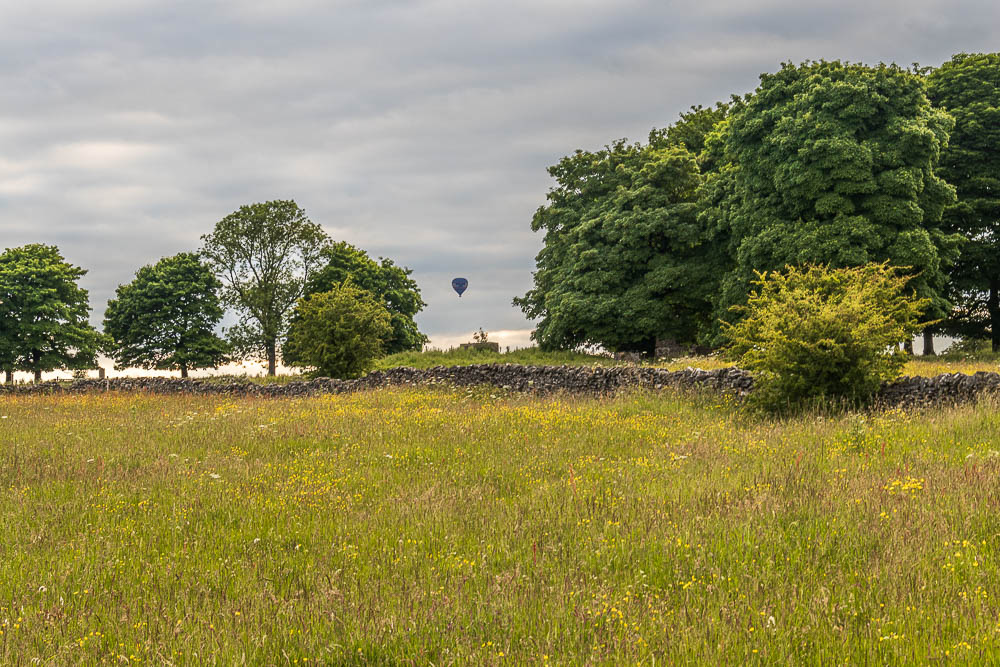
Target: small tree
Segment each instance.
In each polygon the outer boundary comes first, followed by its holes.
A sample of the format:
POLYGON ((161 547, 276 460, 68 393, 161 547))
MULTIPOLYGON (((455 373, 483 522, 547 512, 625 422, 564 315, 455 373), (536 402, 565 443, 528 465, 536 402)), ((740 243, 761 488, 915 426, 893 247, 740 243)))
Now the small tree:
POLYGON ((110 339, 108 352, 120 367, 134 366, 159 369, 179 369, 182 377, 188 377, 188 369, 217 366, 226 360, 228 345, 213 332, 224 315, 217 292, 223 287, 210 268, 193 253, 181 253, 172 257, 163 258, 154 265, 141 267, 132 282, 118 287, 115 299, 110 300, 104 318, 104 328, 110 339))
POLYGON ((346 283, 329 291, 318 293, 300 300, 296 308, 283 349, 283 359, 289 365, 314 368, 318 374, 331 377, 346 378, 358 377, 371 368, 375 359, 382 353, 384 343, 392 334, 391 315, 383 304, 368 291, 346 283))
POLYGON ((786 267, 784 272, 758 273, 747 306, 734 308, 745 316, 734 324, 722 325, 729 342, 728 353, 742 367, 754 373, 755 381, 752 403, 770 411, 797 409, 825 398, 856 403, 868 401, 884 382, 898 377, 907 357, 897 347, 925 325, 919 321, 928 299, 914 300, 906 293, 907 277, 886 263, 834 270, 823 266, 786 267))
POLYGON ((55 246, 31 244, 22 247, 6 249, 0 256, 0 361, 8 373, 15 369, 32 372, 37 383, 43 372, 61 368, 74 369, 95 367, 100 335, 88 322, 89 307, 88 292, 76 283, 87 271, 65 261, 55 246))
POLYGON ((421 349, 428 339, 418 328, 414 318, 426 304, 422 300, 418 284, 410 277, 412 270, 398 266, 390 259, 380 257, 377 262, 364 251, 345 242, 338 242, 322 250, 321 259, 327 263, 317 269, 305 288, 305 296, 316 293, 325 292, 347 281, 360 288, 370 292, 385 305, 390 314, 393 332, 385 342, 384 353, 388 354, 421 349))

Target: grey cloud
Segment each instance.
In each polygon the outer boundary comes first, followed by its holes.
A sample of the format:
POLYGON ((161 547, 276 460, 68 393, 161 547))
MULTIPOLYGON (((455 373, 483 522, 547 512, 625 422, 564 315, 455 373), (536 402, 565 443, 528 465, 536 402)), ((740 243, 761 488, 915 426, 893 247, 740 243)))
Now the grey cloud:
POLYGON ((96 323, 113 291, 143 264, 194 247, 216 221, 244 203, 292 197, 333 235, 413 268, 429 306, 419 319, 426 332, 444 335, 476 329, 522 329, 530 326, 509 301, 529 288, 540 237, 529 230, 530 219, 551 184, 545 168, 578 147, 595 149, 618 137, 644 138, 651 127, 666 125, 691 104, 706 104, 754 89, 759 72, 775 70, 782 61, 818 58, 936 64, 958 51, 991 50, 1000 9, 978 1, 793 2, 789 0, 670 2, 647 0, 517 0, 501 3, 437 0, 170 2, 111 0, 17 3, 1 0, 0 43, 0 233, 6 246, 39 241, 58 244, 69 259, 87 268, 96 323), (455 274, 470 278, 471 289, 460 301, 449 288, 455 274))

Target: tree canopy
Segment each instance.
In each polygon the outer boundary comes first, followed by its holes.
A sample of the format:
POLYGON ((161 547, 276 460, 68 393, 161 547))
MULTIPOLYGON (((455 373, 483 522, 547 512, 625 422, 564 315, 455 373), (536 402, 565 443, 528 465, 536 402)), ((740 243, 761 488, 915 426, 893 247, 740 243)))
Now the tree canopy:
POLYGON ((666 128, 654 129, 650 132, 649 139, 650 146, 661 148, 667 146, 682 146, 696 156, 701 156, 706 147, 706 143, 709 136, 722 121, 726 119, 732 105, 724 103, 717 103, 714 107, 692 106, 687 112, 681 112, 679 120, 666 128))
POLYGON ((236 310, 240 317, 240 322, 227 332, 238 356, 267 360, 269 375, 275 375, 278 344, 286 332, 289 315, 315 270, 322 265, 322 251, 329 243, 329 238, 320 226, 310 221, 294 201, 277 200, 243 206, 217 223, 212 233, 202 237, 203 245, 201 252, 224 283, 223 297, 225 302, 236 310))
POLYGON ((224 362, 229 348, 214 332, 224 313, 218 293, 222 286, 210 267, 192 253, 180 253, 139 269, 132 283, 118 287, 115 298, 109 301, 104 318, 104 328, 110 339, 108 352, 120 367, 134 367, 181 370, 181 377, 187 377, 189 369, 215 367, 224 362))
POLYGON ((87 271, 65 261, 56 247, 42 244, 32 244, 5 250, 0 256, 0 359, 6 371, 21 370, 32 372, 38 382, 43 372, 59 369, 83 369, 95 367, 100 336, 88 321, 89 307, 87 291, 76 284, 87 271))
POLYGON ((630 144, 620 140, 595 153, 578 151, 548 170, 558 183, 547 195, 548 204, 538 209, 531 224, 534 231, 545 231, 544 246, 536 258, 533 289, 514 301, 530 318, 540 318, 534 336, 543 348, 570 348, 583 344, 599 344, 613 350, 652 351, 657 336, 693 343, 708 314, 711 279, 709 264, 700 260, 703 238, 696 219, 696 196, 701 177, 695 156, 684 146, 661 141, 665 146, 630 144))
POLYGON ((958 256, 960 239, 942 229, 942 211, 955 200, 954 189, 935 173, 941 149, 946 145, 953 122, 946 112, 931 107, 922 77, 893 65, 869 66, 822 61, 783 66, 779 72, 761 75, 761 86, 730 115, 713 148, 728 162, 704 190, 707 221, 728 241, 734 268, 725 279, 717 313, 722 316, 731 305, 744 302, 755 271, 772 271, 791 264, 822 263, 838 268, 886 261, 907 268, 918 297, 930 299, 928 318, 942 317, 949 308, 944 296, 948 267, 958 256))
MULTIPOLYGON (((384 342, 383 353, 388 354, 421 349, 428 338, 418 330, 414 317, 426 305, 423 301, 417 283, 409 277, 412 271, 407 268, 398 266, 390 259, 380 257, 378 261, 373 260, 365 251, 345 242, 338 242, 322 250, 321 257, 322 265, 316 270, 305 287, 305 295, 328 291, 348 281, 356 287, 370 293, 383 304, 390 314, 392 332, 384 342)), ((284 351, 283 356, 288 361, 288 352, 284 351)))
POLYGON ((993 351, 1000 352, 1000 53, 987 54, 958 54, 928 75, 928 95, 933 103, 950 114, 956 120, 949 143, 942 153, 938 174, 957 188, 957 202, 945 210, 944 229, 961 234, 967 241, 950 275, 952 283, 951 295, 957 307, 947 324, 951 331, 966 335, 991 337, 993 351))

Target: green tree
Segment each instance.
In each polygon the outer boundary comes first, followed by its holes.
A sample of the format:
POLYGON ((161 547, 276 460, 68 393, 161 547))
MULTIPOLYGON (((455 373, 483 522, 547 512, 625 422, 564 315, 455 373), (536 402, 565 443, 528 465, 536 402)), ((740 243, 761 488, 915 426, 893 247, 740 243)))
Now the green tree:
POLYGON ((203 245, 201 253, 224 283, 223 300, 238 312, 241 320, 227 332, 235 351, 240 357, 266 359, 269 375, 275 375, 278 343, 286 332, 289 315, 313 273, 322 263, 322 252, 330 240, 320 226, 310 221, 294 201, 276 200, 244 206, 217 223, 212 233, 202 237, 203 245))
POLYGON ((5 250, 0 256, 0 333, 3 337, 0 347, 0 360, 8 373, 14 369, 32 372, 36 382, 41 380, 41 373, 57 369, 83 369, 95 367, 100 335, 88 322, 89 307, 87 291, 76 283, 87 271, 66 262, 55 246, 31 244, 5 250))
POLYGON ((358 377, 373 366, 375 359, 382 354, 384 341, 392 335, 391 315, 382 302, 369 291, 346 283, 325 292, 316 293, 299 301, 283 349, 284 360, 294 366, 315 368, 317 373, 328 377, 349 378, 358 377))
POLYGON ((727 116, 731 105, 724 103, 717 103, 714 107, 692 106, 688 111, 680 113, 680 120, 665 128, 652 130, 649 136, 649 144, 654 147, 660 148, 667 146, 682 146, 695 155, 700 157, 705 149, 707 138, 727 116))
POLYGON ((730 345, 726 353, 742 367, 754 373, 753 405, 774 411, 800 408, 823 400, 863 403, 872 397, 883 382, 898 378, 906 358, 898 346, 920 329, 919 316, 930 300, 914 300, 906 287, 908 278, 886 264, 869 264, 860 267, 833 269, 821 266, 787 267, 784 272, 758 273, 746 306, 734 306, 744 316, 734 324, 723 325, 730 345))
POLYGON ((733 268, 725 278, 717 300, 717 316, 726 317, 732 305, 745 302, 754 273, 811 262, 843 267, 886 261, 909 269, 910 285, 920 297, 930 299, 926 317, 936 320, 950 308, 944 296, 948 266, 957 257, 961 238, 942 229, 942 211, 955 200, 954 189, 934 173, 953 122, 947 114, 930 106, 923 77, 893 65, 868 66, 823 61, 783 66, 779 72, 763 75, 756 92, 735 106, 716 137, 709 137, 706 150, 720 166, 702 190, 703 222, 720 242, 727 242, 733 268))
POLYGON ((680 145, 642 146, 620 140, 595 153, 578 151, 548 170, 558 183, 547 195, 548 204, 539 208, 532 221, 533 231, 545 230, 544 245, 536 258, 533 289, 514 301, 530 318, 539 320, 533 336, 544 349, 572 348, 584 344, 598 344, 616 351, 652 351, 657 337, 667 337, 682 342, 694 342, 709 313, 709 297, 712 283, 711 264, 703 260, 706 249, 696 218, 696 194, 701 179, 695 155, 680 145))
POLYGON ((182 377, 187 377, 189 369, 216 367, 227 359, 228 345, 213 332, 224 314, 218 293, 222 286, 210 267, 192 253, 180 253, 139 269, 132 283, 119 286, 115 298, 109 301, 104 318, 104 330, 110 339, 107 351, 120 367, 136 367, 162 369, 179 369, 182 377))
POLYGON ((1000 351, 1000 147, 1000 53, 987 54, 959 54, 928 75, 928 95, 933 103, 954 117, 955 123, 948 145, 943 151, 938 174, 957 189, 957 202, 945 210, 944 225, 947 230, 961 234, 967 241, 956 264, 950 271, 953 299, 957 306, 945 326, 953 332, 972 337, 989 336, 994 353, 1000 351))
POLYGON ((391 316, 392 333, 384 343, 384 353, 389 354, 422 349, 428 338, 418 330, 414 317, 426 304, 422 301, 418 285, 409 275, 413 272, 408 268, 396 266, 392 260, 385 258, 375 261, 364 251, 345 242, 340 242, 323 249, 322 256, 323 265, 312 276, 305 288, 306 295, 328 291, 348 280, 355 286, 369 292, 382 302, 391 316))

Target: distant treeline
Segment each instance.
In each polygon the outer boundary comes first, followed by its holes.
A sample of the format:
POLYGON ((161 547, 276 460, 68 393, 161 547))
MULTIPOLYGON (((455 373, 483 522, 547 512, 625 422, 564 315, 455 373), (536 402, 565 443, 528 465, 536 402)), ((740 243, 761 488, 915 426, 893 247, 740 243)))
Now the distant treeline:
POLYGON ((762 75, 756 91, 710 108, 694 107, 667 129, 653 129, 646 144, 618 140, 596 152, 578 150, 548 170, 556 182, 532 220, 532 230, 544 232, 544 246, 537 256, 533 290, 513 301, 539 323, 533 337, 546 349, 567 349, 593 343, 617 351, 651 351, 658 338, 713 345, 724 342, 720 323, 737 317, 757 273, 806 264, 846 267, 885 262, 905 269, 915 298, 931 300, 923 316, 929 331, 991 339, 994 351, 1000 351, 1000 54, 959 54, 937 68, 816 61, 783 65, 779 71, 762 75))
POLYGON ((420 349, 426 340, 412 319, 425 305, 410 270, 382 257, 376 262, 363 251, 344 242, 335 243, 292 201, 270 201, 242 207, 219 222, 197 253, 180 253, 139 269, 131 283, 119 286, 105 313, 103 333, 88 324, 88 293, 77 284, 86 271, 65 261, 55 246, 36 244, 6 249, 0 256, 0 366, 10 383, 14 371, 32 372, 37 382, 46 370, 95 368, 97 352, 105 352, 121 367, 179 370, 184 378, 191 369, 217 366, 230 360, 265 359, 270 375, 274 375, 279 352, 286 364, 319 369, 329 375, 354 376, 370 367, 375 356, 420 349), (220 336, 216 333, 227 307, 234 311, 239 321, 220 336))

